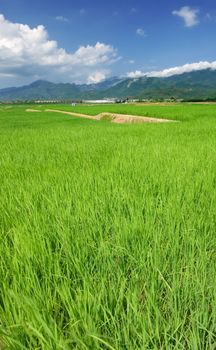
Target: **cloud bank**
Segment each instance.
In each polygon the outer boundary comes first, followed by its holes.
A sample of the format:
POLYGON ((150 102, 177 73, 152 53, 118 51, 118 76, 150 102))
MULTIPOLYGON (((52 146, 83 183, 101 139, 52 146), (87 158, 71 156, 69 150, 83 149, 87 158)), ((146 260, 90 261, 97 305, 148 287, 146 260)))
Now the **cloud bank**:
POLYGON ((199 24, 199 19, 198 17, 199 11, 198 9, 194 9, 188 6, 183 6, 185 7, 180 8, 180 10, 174 10, 172 13, 173 15, 178 16, 183 19, 184 23, 186 27, 192 27, 198 24, 199 24))
POLYGON ((216 70, 216 61, 211 62, 205 61, 201 61, 197 63, 187 64, 180 66, 174 67, 160 71, 144 72, 138 70, 127 73, 127 77, 132 78, 137 78, 146 76, 147 77, 163 77, 161 78, 169 77, 175 75, 179 75, 185 73, 202 70, 209 69, 216 70))
POLYGON ((28 83, 35 79, 45 79, 53 81, 71 82, 85 82, 92 81, 91 77, 95 77, 95 80, 103 79, 109 74, 110 70, 108 67, 119 59, 117 51, 113 46, 98 42, 94 46, 90 45, 80 47, 73 53, 68 52, 64 49, 59 47, 57 42, 49 39, 49 35, 44 26, 40 25, 34 28, 32 28, 25 24, 15 23, 6 20, 4 16, 0 13, 0 77, 2 82, 9 86, 13 83, 17 84, 28 83))

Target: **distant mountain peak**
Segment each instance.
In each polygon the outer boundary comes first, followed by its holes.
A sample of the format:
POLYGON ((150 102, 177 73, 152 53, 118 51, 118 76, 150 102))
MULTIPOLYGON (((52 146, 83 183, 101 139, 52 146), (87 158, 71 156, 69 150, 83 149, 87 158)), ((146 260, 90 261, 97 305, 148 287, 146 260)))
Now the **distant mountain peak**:
POLYGON ((43 85, 47 84, 46 85, 50 84, 48 85, 54 84, 50 82, 45 80, 37 80, 28 85, 31 87, 43 85))
POLYGON ((54 83, 44 80, 38 80, 28 85, 20 87, 3 89, 0 90, 0 101, 33 100, 41 99, 44 100, 71 100, 94 99, 101 99, 105 97, 127 98, 156 99, 165 99, 173 97, 177 99, 216 99, 216 70, 207 69, 175 75, 166 78, 158 77, 149 77, 131 78, 113 77, 96 84, 84 84, 78 85, 70 83, 54 83))

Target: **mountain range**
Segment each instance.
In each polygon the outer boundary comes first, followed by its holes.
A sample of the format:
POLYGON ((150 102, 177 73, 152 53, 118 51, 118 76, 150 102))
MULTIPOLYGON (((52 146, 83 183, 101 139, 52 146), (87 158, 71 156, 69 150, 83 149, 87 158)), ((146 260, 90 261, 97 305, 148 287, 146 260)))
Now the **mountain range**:
POLYGON ((20 87, 16 87, 0 89, 0 101, 12 101, 55 100, 74 100, 91 99, 114 98, 165 99, 202 100, 209 99, 216 100, 216 70, 206 69, 163 78, 145 76, 138 78, 122 78, 116 77, 110 78, 97 84, 84 84, 80 85, 71 83, 53 83, 41 80, 36 81, 31 84, 20 87))

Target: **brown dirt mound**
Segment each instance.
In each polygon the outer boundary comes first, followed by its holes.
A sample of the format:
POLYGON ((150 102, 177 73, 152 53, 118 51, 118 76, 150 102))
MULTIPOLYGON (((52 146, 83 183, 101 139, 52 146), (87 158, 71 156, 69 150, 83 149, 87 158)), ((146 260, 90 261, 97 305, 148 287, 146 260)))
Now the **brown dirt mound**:
POLYGON ((98 116, 100 116, 100 120, 104 115, 108 115, 112 118, 111 122, 116 123, 121 123, 119 124, 126 123, 161 123, 174 122, 171 120, 166 119, 158 118, 145 117, 132 115, 116 114, 106 113, 102 113, 98 116))
POLYGON ((172 120, 167 119, 146 117, 131 115, 118 114, 108 113, 107 112, 101 113, 96 116, 92 116, 78 113, 64 111, 60 110, 52 109, 47 109, 44 111, 51 112, 55 112, 70 115, 88 119, 97 120, 109 119, 111 122, 120 124, 127 123, 160 123, 174 122, 176 121, 172 120))

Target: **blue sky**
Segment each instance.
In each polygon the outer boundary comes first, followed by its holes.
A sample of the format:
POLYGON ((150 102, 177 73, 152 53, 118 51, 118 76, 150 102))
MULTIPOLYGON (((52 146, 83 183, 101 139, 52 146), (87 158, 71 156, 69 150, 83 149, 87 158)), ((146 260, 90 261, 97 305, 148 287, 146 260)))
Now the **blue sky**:
POLYGON ((111 1, 85 0, 74 1, 64 0, 59 1, 37 0, 0 0, 0 87, 25 84, 37 79, 45 79, 53 81, 74 82, 96 82, 113 75, 136 76, 149 72, 156 71, 160 72, 167 68, 206 61, 215 66, 216 48, 215 44, 216 24, 216 4, 214 0, 199 1, 176 1, 166 0, 162 1, 128 0, 111 1))

